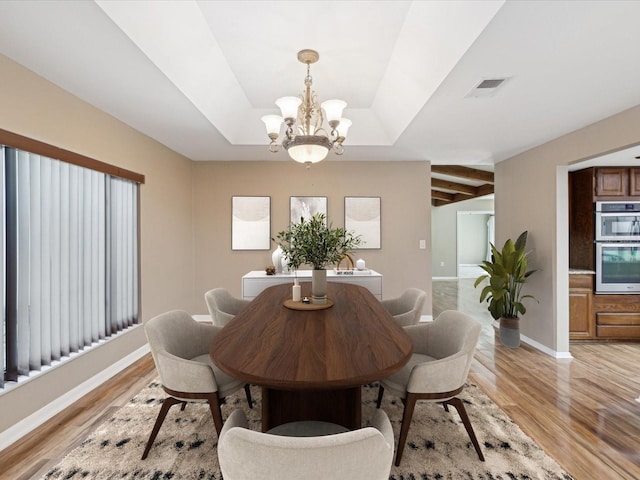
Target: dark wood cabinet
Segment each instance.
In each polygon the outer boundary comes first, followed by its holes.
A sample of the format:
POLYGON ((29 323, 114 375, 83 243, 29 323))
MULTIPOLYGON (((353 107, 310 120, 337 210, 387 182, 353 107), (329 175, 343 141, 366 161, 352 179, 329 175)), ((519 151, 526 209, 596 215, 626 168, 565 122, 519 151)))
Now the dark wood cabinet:
POLYGON ((569 274, 569 340, 625 340, 640 339, 640 295, 617 294, 593 294, 593 274, 580 274, 569 274))
POLYGON ((640 197, 640 168, 633 167, 629 169, 629 192, 630 196, 636 196, 640 197))
POLYGON ((570 244, 569 255, 569 264, 570 268, 594 271, 595 266, 594 251, 594 238, 595 227, 594 222, 595 168, 588 168, 570 173, 569 179, 569 240, 570 244))
POLYGON ((581 339, 593 339, 595 333, 593 312, 592 308, 593 302, 593 274, 571 274, 569 278, 569 328, 570 340, 581 339))
POLYGON ((595 191, 595 196, 597 200, 623 200, 630 197, 638 197, 640 200, 640 168, 634 167, 600 167, 595 169, 596 186, 595 191))
POLYGON ((596 168, 596 197, 623 197, 629 195, 629 180, 628 169, 624 168, 596 168))
POLYGON ((640 338, 640 295, 619 295, 599 294, 594 296, 593 303, 593 309, 595 314, 596 338, 619 339, 636 339, 640 338))

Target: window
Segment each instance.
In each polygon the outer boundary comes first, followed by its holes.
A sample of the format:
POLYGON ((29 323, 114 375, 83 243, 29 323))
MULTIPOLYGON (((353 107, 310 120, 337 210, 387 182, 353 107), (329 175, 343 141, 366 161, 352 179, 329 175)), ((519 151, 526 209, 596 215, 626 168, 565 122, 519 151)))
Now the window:
POLYGON ((0 283, 3 306, 3 322, 0 331, 3 375, 0 379, 0 388, 7 381, 16 381, 18 377, 69 356, 138 322, 138 182, 84 166, 55 159, 0 144, 0 206, 4 218, 1 242, 2 252, 2 273, 0 283))

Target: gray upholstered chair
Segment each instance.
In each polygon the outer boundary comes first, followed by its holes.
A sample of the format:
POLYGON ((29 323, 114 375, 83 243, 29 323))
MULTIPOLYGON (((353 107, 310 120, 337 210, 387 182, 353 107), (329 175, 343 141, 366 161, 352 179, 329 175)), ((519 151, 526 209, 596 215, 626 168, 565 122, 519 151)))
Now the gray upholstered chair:
POLYGON ((406 327, 405 331, 413 340, 413 353, 411 359, 402 369, 391 376, 381 380, 377 404, 379 409, 385 389, 403 398, 404 408, 398 444, 395 465, 399 466, 416 402, 420 400, 442 403, 447 413, 449 404, 456 408, 479 457, 484 462, 484 457, 468 417, 463 402, 456 396, 463 390, 475 351, 481 329, 480 323, 472 317, 457 311, 449 310, 442 313, 432 322, 406 327))
POLYGON ((320 436, 285 436, 259 432, 248 429, 246 418, 241 410, 235 410, 225 422, 218 444, 218 456, 222 474, 225 480, 273 480, 324 480, 341 478, 353 480, 388 480, 392 463, 394 439, 391 425, 384 411, 377 410, 372 422, 373 426, 346 432, 320 436))
POLYGON ((426 297, 426 293, 420 289, 414 288, 409 288, 399 297, 380 301, 393 317, 399 325, 403 327, 411 325, 415 325, 419 323, 426 297))
POLYGON ((151 351, 163 388, 168 395, 164 400, 141 459, 146 458, 171 405, 182 404, 183 410, 187 402, 199 401, 208 402, 213 418, 216 431, 219 436, 222 429, 222 417, 219 401, 228 395, 244 387, 247 400, 252 408, 252 402, 248 385, 224 373, 215 366, 209 356, 209 347, 214 337, 221 328, 216 326, 195 321, 187 312, 176 310, 156 316, 145 323, 144 327, 151 351))
POLYGON ((205 300, 214 325, 224 326, 247 305, 251 301, 237 298, 231 295, 229 291, 223 288, 215 288, 205 293, 205 300))

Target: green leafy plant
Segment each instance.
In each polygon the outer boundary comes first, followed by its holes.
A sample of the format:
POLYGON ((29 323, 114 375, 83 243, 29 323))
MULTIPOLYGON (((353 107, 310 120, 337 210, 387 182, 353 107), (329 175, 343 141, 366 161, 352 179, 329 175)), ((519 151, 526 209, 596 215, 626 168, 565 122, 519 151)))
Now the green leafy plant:
POLYGON ((483 289, 480 296, 480 302, 488 301, 488 309, 494 319, 505 318, 517 318, 519 314, 526 314, 526 309, 522 301, 528 298, 536 300, 532 295, 522 295, 522 289, 528 277, 537 270, 528 270, 528 254, 525 250, 528 232, 524 231, 517 239, 515 243, 510 238, 505 242, 502 251, 498 251, 495 246, 491 243, 492 261, 484 261, 480 267, 487 273, 477 278, 474 285, 476 288, 488 278, 488 283, 483 289))
POLYGON ((296 270, 303 264, 312 265, 314 269, 321 270, 331 264, 338 264, 351 250, 359 245, 361 240, 359 236, 355 236, 344 228, 333 228, 331 224, 327 224, 325 214, 317 213, 307 220, 301 217, 300 222, 291 224, 287 230, 279 232, 274 240, 282 249, 285 257, 291 269, 296 270))

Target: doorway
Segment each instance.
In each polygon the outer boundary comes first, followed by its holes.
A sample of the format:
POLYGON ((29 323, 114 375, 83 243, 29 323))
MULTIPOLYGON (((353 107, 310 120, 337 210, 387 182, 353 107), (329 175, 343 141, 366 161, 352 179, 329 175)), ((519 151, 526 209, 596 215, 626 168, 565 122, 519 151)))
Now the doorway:
POLYGON ((457 278, 476 278, 485 272, 478 266, 485 260, 490 259, 490 243, 494 242, 495 229, 494 224, 494 211, 457 211, 457 242, 457 278))

